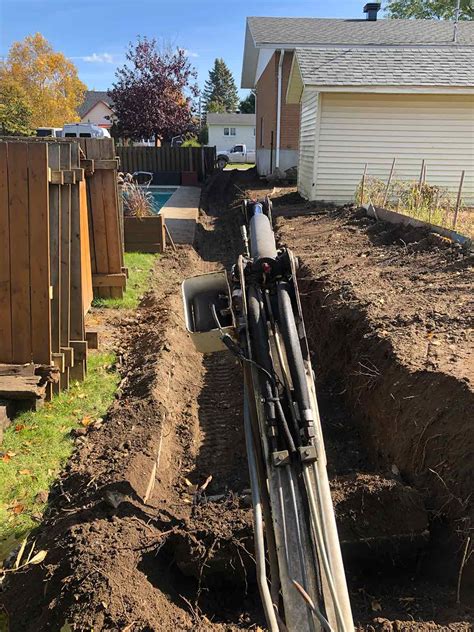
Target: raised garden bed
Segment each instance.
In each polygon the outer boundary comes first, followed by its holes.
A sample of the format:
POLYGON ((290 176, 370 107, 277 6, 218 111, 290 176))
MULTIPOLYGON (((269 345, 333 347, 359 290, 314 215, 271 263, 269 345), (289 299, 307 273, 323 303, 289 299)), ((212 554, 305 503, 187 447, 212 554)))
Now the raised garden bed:
POLYGON ((128 252, 161 253, 164 251, 165 243, 165 227, 162 215, 157 215, 150 217, 124 217, 124 228, 125 250, 128 252))

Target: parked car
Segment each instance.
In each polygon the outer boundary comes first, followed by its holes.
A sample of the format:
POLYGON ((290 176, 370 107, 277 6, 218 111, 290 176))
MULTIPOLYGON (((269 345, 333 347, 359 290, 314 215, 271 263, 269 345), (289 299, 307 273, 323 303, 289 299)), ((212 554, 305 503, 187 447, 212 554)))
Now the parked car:
POLYGON ((75 123, 73 124, 65 124, 63 127, 63 136, 67 138, 75 137, 86 138, 110 138, 110 134, 107 129, 88 123, 75 123))
POLYGON ((255 163, 256 155, 255 150, 247 150, 246 144, 237 144, 230 149, 230 151, 220 150, 217 153, 217 163, 219 168, 224 168, 227 164, 242 163, 255 163))
POLYGON ((63 132, 62 128, 46 127, 40 127, 36 129, 36 136, 39 137, 62 137, 63 132))

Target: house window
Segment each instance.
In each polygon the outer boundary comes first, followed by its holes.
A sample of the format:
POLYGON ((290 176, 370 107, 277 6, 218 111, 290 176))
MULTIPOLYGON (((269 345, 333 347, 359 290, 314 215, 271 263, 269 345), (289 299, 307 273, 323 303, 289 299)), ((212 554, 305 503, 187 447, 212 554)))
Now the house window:
POLYGON ((226 127, 224 129, 224 136, 229 136, 229 129, 230 128, 226 127))
POLYGON ((264 137, 264 117, 262 116, 260 120, 260 146, 263 147, 264 143, 263 141, 264 137))

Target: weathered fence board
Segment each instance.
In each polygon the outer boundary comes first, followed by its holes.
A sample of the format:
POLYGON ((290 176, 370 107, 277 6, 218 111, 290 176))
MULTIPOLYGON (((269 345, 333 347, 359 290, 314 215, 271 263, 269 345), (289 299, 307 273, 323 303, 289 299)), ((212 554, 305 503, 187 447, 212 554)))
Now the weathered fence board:
POLYGON ((94 275, 120 274, 123 266, 123 246, 120 222, 120 212, 117 182, 117 164, 113 139, 102 139, 82 138, 79 142, 86 159, 90 161, 90 170, 87 181, 89 212, 89 232, 90 236, 92 276, 95 293, 101 297, 123 297, 123 288, 112 285, 108 287, 94 284, 94 275))
POLYGON ((92 282, 89 243, 87 198, 84 173, 80 166, 80 150, 77 142, 29 139, 0 139, 0 362, 11 365, 29 363, 45 366, 57 365, 61 373, 54 387, 56 392, 68 386, 70 377, 81 380, 85 375, 87 346, 84 319, 92 300, 92 282))
POLYGON ((168 146, 156 147, 139 147, 117 146, 116 150, 120 160, 120 171, 131 173, 138 171, 146 171, 154 173, 167 172, 197 172, 200 181, 204 180, 214 169, 216 158, 216 147, 174 147, 168 146))

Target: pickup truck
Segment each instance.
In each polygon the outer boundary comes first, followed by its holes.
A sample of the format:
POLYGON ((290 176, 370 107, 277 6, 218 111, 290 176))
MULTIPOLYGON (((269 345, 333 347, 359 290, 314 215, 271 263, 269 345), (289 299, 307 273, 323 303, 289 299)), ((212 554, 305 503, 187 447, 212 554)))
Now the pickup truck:
POLYGON ((247 150, 246 144, 236 144, 228 151, 219 150, 217 153, 217 163, 219 168, 222 169, 228 164, 241 163, 255 163, 256 155, 255 150, 247 150))

